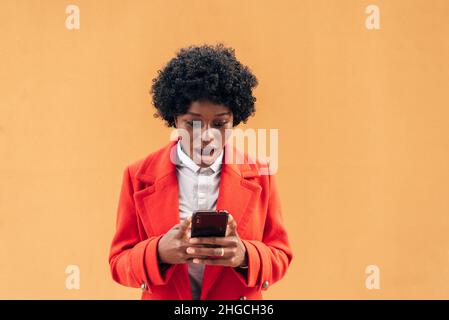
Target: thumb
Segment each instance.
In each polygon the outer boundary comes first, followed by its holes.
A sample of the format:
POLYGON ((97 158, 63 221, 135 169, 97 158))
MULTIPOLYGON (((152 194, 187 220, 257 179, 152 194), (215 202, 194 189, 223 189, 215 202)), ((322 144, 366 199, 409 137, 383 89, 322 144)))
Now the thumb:
POLYGON ((231 214, 229 214, 228 219, 228 235, 237 235, 237 223, 236 221, 231 214))
POLYGON ((191 222, 191 218, 190 216, 184 219, 184 220, 179 226, 178 234, 178 238, 183 238, 185 233, 189 227, 191 222))

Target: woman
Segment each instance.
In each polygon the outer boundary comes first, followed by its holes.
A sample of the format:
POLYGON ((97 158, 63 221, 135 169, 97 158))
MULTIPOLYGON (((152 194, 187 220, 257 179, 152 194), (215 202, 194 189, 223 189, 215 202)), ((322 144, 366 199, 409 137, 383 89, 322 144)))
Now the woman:
POLYGON ((255 101, 252 92, 258 81, 250 70, 236 59, 234 50, 219 44, 214 46, 206 45, 182 48, 153 81, 152 90, 153 102, 157 112, 155 116, 162 118, 168 126, 176 128, 181 132, 177 139, 144 158, 129 165, 124 172, 117 217, 117 229, 111 245, 109 260, 113 279, 122 285, 142 288, 142 299, 215 299, 262 299, 262 292, 283 277, 293 257, 282 217, 279 198, 273 174, 262 175, 264 164, 255 160, 226 142, 232 129, 255 113, 255 101), (225 237, 190 238, 191 214, 196 210, 227 210, 230 214, 225 237), (231 155, 243 157, 244 161, 235 162, 231 155))

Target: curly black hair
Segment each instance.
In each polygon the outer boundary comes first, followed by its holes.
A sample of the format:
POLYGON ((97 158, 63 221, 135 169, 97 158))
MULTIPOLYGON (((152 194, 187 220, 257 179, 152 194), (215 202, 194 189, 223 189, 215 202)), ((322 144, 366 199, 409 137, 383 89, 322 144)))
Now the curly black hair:
POLYGON ((200 46, 190 46, 180 49, 174 58, 170 60, 162 70, 158 70, 158 76, 154 78, 150 93, 153 99, 153 104, 157 111, 154 116, 164 119, 168 127, 175 127, 175 118, 187 112, 191 103, 197 101, 207 101, 228 107, 233 115, 233 125, 237 126, 241 122, 246 123, 249 117, 255 113, 255 98, 252 93, 252 89, 258 85, 258 81, 249 68, 241 64, 235 57, 235 50, 219 43, 214 46, 205 44, 200 46))

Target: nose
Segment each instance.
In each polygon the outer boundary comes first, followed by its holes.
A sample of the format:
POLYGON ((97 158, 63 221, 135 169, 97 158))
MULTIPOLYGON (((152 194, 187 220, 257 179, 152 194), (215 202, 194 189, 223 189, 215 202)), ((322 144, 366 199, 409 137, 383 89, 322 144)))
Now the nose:
POLYGON ((214 134, 210 128, 211 127, 207 127, 202 134, 202 140, 205 142, 209 142, 213 140, 214 138, 214 134))

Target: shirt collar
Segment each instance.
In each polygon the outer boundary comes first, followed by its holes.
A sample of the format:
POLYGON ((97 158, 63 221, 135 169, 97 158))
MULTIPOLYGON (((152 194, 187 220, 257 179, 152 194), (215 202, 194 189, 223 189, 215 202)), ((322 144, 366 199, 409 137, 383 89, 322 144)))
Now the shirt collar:
MULTIPOLYGON (((179 140, 177 144, 177 152, 178 158, 180 163, 179 164, 187 167, 194 172, 197 172, 202 168, 196 164, 183 150, 181 145, 181 141, 179 140)), ((220 153, 220 154, 210 166, 206 167, 211 169, 215 172, 217 172, 221 168, 223 157, 223 148, 220 153)))

